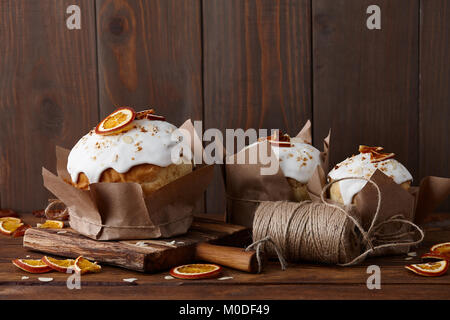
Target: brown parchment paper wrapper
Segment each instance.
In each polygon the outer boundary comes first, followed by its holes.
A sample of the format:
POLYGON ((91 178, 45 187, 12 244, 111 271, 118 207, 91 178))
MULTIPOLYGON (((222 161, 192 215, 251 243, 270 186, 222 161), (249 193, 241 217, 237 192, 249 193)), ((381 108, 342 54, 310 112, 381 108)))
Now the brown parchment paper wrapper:
MULTIPOLYGON (((444 200, 450 195, 450 178, 426 177, 421 180, 420 187, 410 187, 408 191, 402 188, 380 170, 376 170, 369 179, 377 184, 381 193, 381 200, 379 216, 375 222, 377 224, 398 215, 402 215, 404 219, 419 224, 424 221, 427 215, 444 200)), ((355 209, 352 212, 360 222, 365 231, 369 229, 376 211, 378 199, 378 194, 373 184, 367 183, 361 191, 355 196, 353 205, 355 209)), ((326 184, 326 175, 318 170, 309 181, 308 187, 308 191, 313 201, 320 201, 320 194, 323 188, 326 184)), ((381 231, 386 234, 395 233, 408 232, 411 227, 398 223, 389 223, 381 231)), ((410 248, 406 246, 407 247, 387 248, 378 249, 370 255, 376 256, 392 254, 400 254, 408 252, 410 248)))
MULTIPOLYGON (((66 169, 69 150, 56 147, 58 177, 44 168, 42 170, 44 186, 68 207, 70 216, 69 222, 71 227, 80 233, 90 238, 100 240, 116 240, 166 238, 186 233, 193 220, 193 209, 196 202, 206 189, 213 177, 213 165, 199 165, 190 173, 166 185, 149 195, 144 196, 141 186, 136 183, 96 183, 90 184, 90 190, 80 190, 67 183, 64 179, 70 181, 70 176, 66 169)), ((180 128, 189 131, 193 139, 198 139, 191 121, 187 120, 180 128)), ((191 144, 191 148, 195 148, 195 144, 191 144)))
MULTIPOLYGON (((277 201, 282 200, 295 201, 294 195, 292 189, 280 168, 278 160, 267 141, 261 141, 230 156, 233 160, 231 165, 228 160, 225 163, 224 178, 227 197, 227 219, 230 223, 246 226, 252 228, 255 210, 261 201, 277 201), (261 170, 270 166, 259 157, 259 148, 263 148, 270 159, 272 166, 276 166, 277 170, 275 174, 269 175, 262 175, 261 170), (249 164, 249 153, 257 150, 258 157, 255 164, 249 164), (237 164, 238 157, 245 157, 247 164, 237 164)), ((292 141, 300 141, 311 144, 312 140, 311 129, 311 123, 309 119, 302 129, 295 137, 291 138, 292 141)), ((317 168, 326 173, 328 166, 328 161, 330 138, 330 133, 324 140, 324 149, 321 153, 322 166, 317 168)))

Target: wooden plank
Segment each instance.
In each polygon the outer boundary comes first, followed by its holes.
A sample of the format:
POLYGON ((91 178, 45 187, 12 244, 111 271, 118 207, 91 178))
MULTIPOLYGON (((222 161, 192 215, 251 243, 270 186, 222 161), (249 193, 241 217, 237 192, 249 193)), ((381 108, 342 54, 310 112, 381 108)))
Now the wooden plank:
POLYGON ((418 100, 418 50, 419 0, 400 0, 396 1, 384 0, 373 1, 367 0, 317 0, 312 2, 313 30, 313 64, 314 136, 316 140, 326 135, 330 126, 332 130, 330 163, 333 165, 358 152, 358 145, 362 144, 369 145, 384 146, 387 151, 396 153, 396 158, 408 168, 418 184, 418 100), (366 12, 367 8, 374 3, 381 8, 381 30, 369 30, 366 26, 366 21, 369 16, 366 12))
POLYGON ((247 233, 247 228, 214 222, 196 221, 193 226, 193 230, 184 235, 176 237, 159 240, 107 241, 97 241, 83 236, 71 229, 59 230, 32 228, 26 231, 23 241, 23 246, 28 249, 35 250, 60 256, 74 258, 81 255, 93 260, 142 272, 155 272, 168 269, 177 265, 193 262, 195 253, 195 247, 198 243, 216 241, 226 237, 242 239, 247 233), (139 246, 139 242, 145 242, 145 246, 139 246))
MULTIPOLYGON (((420 54, 420 73, 421 77, 420 90, 420 163, 420 176, 434 175, 448 177, 450 170, 450 163, 448 159, 450 155, 448 136, 450 129, 449 121, 450 117, 450 67, 449 63, 450 51, 450 3, 445 0, 421 0, 420 54)), ((444 211, 450 211, 450 198, 439 208, 444 211)))
MULTIPOLYGON (((279 1, 265 0, 203 0, 204 66, 205 128, 218 128, 223 131, 227 128, 252 128, 279 129, 295 135, 312 114, 311 106, 310 7, 310 0, 283 0, 279 1)), ((218 169, 218 177, 207 193, 207 211, 225 212, 225 200, 223 183, 218 169)))
POLYGON ((137 299, 176 300, 233 300, 275 299, 280 300, 376 300, 384 299, 403 300, 434 300, 449 299, 448 290, 448 284, 440 285, 410 285, 404 284, 396 285, 388 284, 382 285, 381 290, 368 290, 366 285, 340 285, 326 284, 316 285, 312 284, 298 285, 280 285, 276 284, 261 286, 250 284, 230 284, 217 286, 217 284, 209 285, 201 285, 197 281, 180 285, 176 282, 172 285, 146 285, 132 284, 117 286, 85 286, 81 285, 82 290, 68 290, 65 280, 58 283, 51 283, 36 285, 19 285, 0 288, 0 296, 1 300, 12 299, 36 299, 36 297, 45 297, 45 299, 62 300, 72 299, 81 300, 133 300, 137 299))
MULTIPOLYGON (((280 270, 279 262, 270 262, 261 274, 249 274, 225 268, 224 275, 234 278, 222 281, 215 279, 194 281, 168 280, 164 278, 168 273, 146 274, 105 265, 101 273, 84 275, 81 280, 82 290, 67 290, 66 286, 67 274, 54 272, 45 275, 55 279, 49 283, 43 283, 36 280, 40 275, 34 275, 23 272, 12 265, 11 260, 19 257, 42 258, 42 253, 27 250, 23 248, 21 239, 0 236, 0 299, 11 299, 20 295, 21 299, 34 299, 38 296, 44 296, 49 299, 53 298, 64 299, 133 299, 138 296, 142 299, 204 299, 205 295, 212 299, 275 299, 303 298, 308 299, 377 299, 408 299, 413 298, 410 293, 414 292, 414 298, 421 299, 449 299, 447 288, 450 282, 450 274, 436 278, 419 277, 402 268, 404 264, 418 262, 420 254, 437 242, 442 242, 450 236, 450 229, 426 229, 426 240, 417 251, 418 256, 407 262, 404 256, 384 257, 366 260, 362 265, 346 268, 342 267, 308 264, 290 264, 286 271, 280 270), (365 268, 372 264, 381 266, 382 290, 367 290, 366 283, 368 275, 365 268), (137 278, 137 283, 127 283, 122 280, 126 278, 137 278), (30 279, 21 279, 25 274, 30 279), (105 289, 109 294, 105 296, 105 289)), ((25 214, 22 218, 33 226, 39 220, 25 214)))
POLYGON ((201 121, 202 115, 201 31, 200 4, 199 0, 141 0, 137 1, 121 0, 98 0, 97 4, 100 106, 100 112, 103 117, 119 106, 124 105, 134 106, 138 109, 147 106, 153 106, 158 113, 164 115, 169 122, 179 125, 189 118, 201 121))
POLYGON ((0 69, 2 73, 0 80, 0 112, 2 116, 2 128, 0 132, 0 193, 2 206, 24 211, 29 211, 44 207, 49 194, 42 186, 41 167, 55 168, 55 145, 72 146, 78 138, 97 122, 97 82, 94 3, 89 0, 44 0, 38 1, 14 0, 1 0, 0 5, 0 36, 2 43, 0 47, 0 69), (66 26, 66 7, 75 4, 81 8, 81 30, 69 30, 66 26))

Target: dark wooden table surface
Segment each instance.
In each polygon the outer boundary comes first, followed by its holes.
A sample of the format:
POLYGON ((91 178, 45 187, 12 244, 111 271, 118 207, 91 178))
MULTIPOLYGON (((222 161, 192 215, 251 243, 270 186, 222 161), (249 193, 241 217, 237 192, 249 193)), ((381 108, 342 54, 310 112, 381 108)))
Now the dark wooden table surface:
MULTIPOLYGON (((224 280, 213 279, 184 281, 176 279, 164 279, 169 273, 144 274, 104 265, 101 273, 81 275, 81 289, 67 289, 66 282, 69 275, 57 272, 38 275, 24 272, 15 267, 10 261, 15 258, 41 258, 43 254, 25 250, 22 246, 22 238, 13 238, 6 236, 0 236, 0 299, 174 299, 450 299, 450 272, 441 277, 433 278, 421 277, 406 270, 403 265, 420 262, 420 256, 433 244, 450 240, 450 220, 440 220, 442 221, 430 223, 425 227, 426 241, 416 249, 417 256, 405 261, 407 255, 368 259, 362 265, 351 267, 343 267, 307 264, 291 264, 286 271, 281 271, 278 262, 269 262, 262 274, 249 274, 225 268, 223 276, 233 278, 224 280), (366 272, 369 265, 378 265, 381 269, 381 290, 369 290, 366 285, 367 279, 370 275, 366 272), (40 282, 37 277, 53 277, 53 282, 40 282), (128 278, 138 278, 134 283, 124 282, 128 278), (30 278, 22 279, 23 275, 30 278)), ((22 214, 22 218, 33 226, 40 220, 29 214, 22 214)))

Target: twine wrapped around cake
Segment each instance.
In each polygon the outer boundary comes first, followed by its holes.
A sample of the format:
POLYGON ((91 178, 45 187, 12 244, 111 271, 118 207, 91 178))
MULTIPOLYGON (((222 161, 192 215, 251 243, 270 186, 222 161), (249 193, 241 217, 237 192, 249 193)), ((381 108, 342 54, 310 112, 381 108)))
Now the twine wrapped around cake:
POLYGON ((321 202, 305 201, 301 202, 275 201, 261 201, 255 213, 253 224, 253 242, 259 244, 257 250, 264 250, 269 257, 278 255, 284 269, 284 260, 295 262, 300 260, 349 266, 362 262, 367 256, 385 248, 392 248, 407 247, 419 244, 424 239, 424 233, 418 226, 401 215, 394 215, 383 221, 378 221, 382 197, 381 192, 377 184, 371 180, 363 179, 375 186, 378 196, 377 208, 367 232, 362 226, 352 206, 343 206, 327 202, 324 196, 333 183, 348 179, 362 179, 364 178, 343 178, 330 183, 323 188, 321 195, 321 202), (408 227, 406 228, 397 227, 398 232, 384 231, 384 226, 398 224, 408 227), (421 236, 416 241, 410 237, 416 232, 421 236), (415 230, 410 232, 410 226, 415 230))

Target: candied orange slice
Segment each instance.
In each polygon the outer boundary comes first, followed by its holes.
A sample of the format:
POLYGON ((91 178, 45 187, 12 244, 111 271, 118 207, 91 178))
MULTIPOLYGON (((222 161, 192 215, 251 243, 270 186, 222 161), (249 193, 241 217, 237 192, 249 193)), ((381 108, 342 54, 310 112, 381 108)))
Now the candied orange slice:
POLYGON ((371 162, 374 163, 379 162, 390 159, 395 157, 395 154, 393 153, 384 153, 372 152, 371 155, 371 162))
POLYGON ((75 260, 71 259, 67 259, 61 260, 53 258, 46 256, 45 255, 42 259, 42 263, 43 262, 52 269, 59 272, 66 273, 68 269, 73 268, 74 268, 75 260))
POLYGON ((6 218, 2 218, 2 220, 0 222, 0 232, 6 235, 10 235, 20 227, 23 225, 21 219, 16 218, 12 217, 8 217, 6 218))
POLYGON ((157 115, 154 114, 154 109, 151 109, 142 111, 136 113, 136 119, 139 120, 145 119, 150 120, 155 120, 164 121, 167 119, 163 116, 157 115))
POLYGON ((169 273, 174 277, 182 279, 200 279, 217 277, 221 273, 222 269, 220 266, 213 264, 187 264, 189 265, 184 265, 173 268, 169 273))
POLYGON ((440 276, 446 273, 448 269, 448 261, 444 260, 439 261, 421 264, 414 264, 405 266, 405 268, 417 274, 424 276, 440 276))
POLYGON ((393 153, 383 153, 381 152, 385 149, 382 147, 372 147, 363 145, 359 145, 359 152, 362 153, 370 153, 370 161, 373 163, 379 162, 393 158, 396 155, 393 153))
POLYGON ((376 152, 380 152, 384 150, 384 148, 382 147, 373 147, 362 145, 360 145, 359 148, 359 152, 362 153, 371 153, 375 151, 376 152))
POLYGON ((154 109, 147 109, 149 110, 145 110, 137 112, 136 113, 136 117, 134 117, 138 120, 144 119, 148 116, 154 114, 154 109))
POLYGON ((15 266, 27 272, 34 273, 43 273, 48 272, 53 270, 47 265, 39 259, 16 259, 11 262, 15 265, 15 266))
POLYGON ((276 131, 273 135, 266 137, 258 139, 258 141, 262 141, 267 140, 272 145, 280 147, 292 147, 291 140, 290 136, 287 134, 283 134, 279 135, 276 131))
POLYGON ((37 226, 38 228, 55 229, 61 229, 64 227, 64 223, 63 221, 55 220, 46 220, 45 223, 42 224, 38 223, 37 226))
POLYGON ((132 123, 136 116, 135 112, 132 108, 124 107, 116 110, 100 122, 95 129, 95 133, 102 135, 108 135, 117 134, 124 131, 129 129, 131 127, 132 123))
POLYGON ((80 256, 75 260, 74 264, 74 268, 76 272, 80 272, 82 274, 89 273, 93 273, 100 272, 102 267, 95 262, 91 262, 81 256, 80 256))

